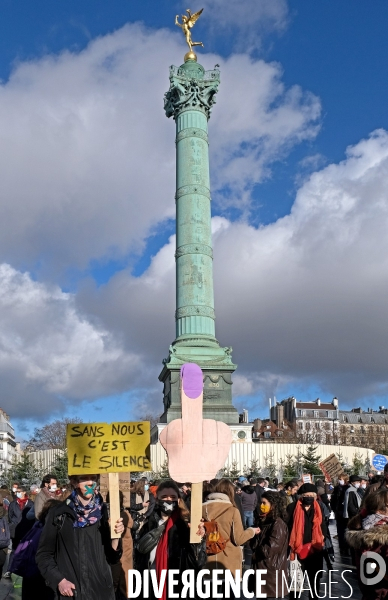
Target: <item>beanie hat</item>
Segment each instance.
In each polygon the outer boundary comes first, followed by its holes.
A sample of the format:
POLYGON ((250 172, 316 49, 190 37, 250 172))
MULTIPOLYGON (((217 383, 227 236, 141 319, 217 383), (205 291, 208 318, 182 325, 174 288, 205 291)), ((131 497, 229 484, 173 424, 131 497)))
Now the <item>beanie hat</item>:
POLYGON ((305 483, 300 487, 298 491, 298 495, 303 495, 301 494, 309 493, 313 492, 317 494, 317 487, 313 484, 309 483, 305 483))
POLYGON ((349 479, 349 481, 350 483, 359 482, 361 481, 361 477, 358 475, 351 475, 349 479))

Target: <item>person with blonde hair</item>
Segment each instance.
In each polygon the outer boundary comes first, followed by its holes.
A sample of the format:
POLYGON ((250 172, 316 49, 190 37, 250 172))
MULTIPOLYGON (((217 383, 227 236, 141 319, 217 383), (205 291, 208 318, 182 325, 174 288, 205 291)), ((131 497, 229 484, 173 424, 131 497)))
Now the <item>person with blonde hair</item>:
MULTIPOLYGON (((39 570, 49 586, 56 594, 56 598, 77 596, 77 600, 114 600, 115 596, 111 571, 109 564, 117 564, 121 555, 121 540, 111 538, 107 507, 97 490, 97 475, 69 476, 73 490, 69 497, 48 512, 36 556, 36 560, 39 570)), ((122 535, 124 528, 121 517, 115 524, 115 533, 122 535)))

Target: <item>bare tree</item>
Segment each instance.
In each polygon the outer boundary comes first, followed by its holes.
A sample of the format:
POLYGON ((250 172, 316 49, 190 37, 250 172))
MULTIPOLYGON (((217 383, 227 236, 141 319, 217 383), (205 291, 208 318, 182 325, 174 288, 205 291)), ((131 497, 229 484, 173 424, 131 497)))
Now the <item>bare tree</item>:
POLYGON ((24 442, 24 446, 32 451, 58 448, 65 450, 66 448, 66 429, 68 424, 73 423, 83 423, 82 419, 78 417, 68 418, 59 420, 59 419, 47 424, 40 428, 36 428, 32 437, 28 440, 24 442))
POLYGON ((156 425, 159 421, 159 417, 157 417, 149 413, 148 413, 143 416, 139 417, 138 421, 149 421, 150 423, 150 428, 152 429, 154 425, 156 425))

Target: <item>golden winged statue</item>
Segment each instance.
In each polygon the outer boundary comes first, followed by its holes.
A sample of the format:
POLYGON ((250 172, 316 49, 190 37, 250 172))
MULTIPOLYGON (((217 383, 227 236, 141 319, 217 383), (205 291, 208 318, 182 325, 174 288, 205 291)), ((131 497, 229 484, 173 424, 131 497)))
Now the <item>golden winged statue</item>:
POLYGON ((182 23, 179 23, 179 15, 176 15, 175 24, 181 28, 185 36, 188 45, 191 53, 193 46, 200 46, 204 47, 203 42, 193 42, 191 38, 191 30, 203 11, 202 9, 192 15, 191 9, 187 9, 188 16, 182 14, 182 23))

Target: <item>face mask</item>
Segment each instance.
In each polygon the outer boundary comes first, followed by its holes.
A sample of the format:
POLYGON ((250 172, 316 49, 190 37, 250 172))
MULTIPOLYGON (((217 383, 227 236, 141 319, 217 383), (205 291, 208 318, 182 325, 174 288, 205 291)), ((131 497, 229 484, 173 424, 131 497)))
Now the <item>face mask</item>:
POLYGON ((260 510, 262 514, 268 514, 270 512, 271 508, 270 506, 265 504, 261 504, 260 506, 260 510))
POLYGON ((341 479, 340 481, 339 479, 339 484, 341 485, 345 485, 343 484, 345 483, 343 479, 341 479))
POLYGON ((94 495, 94 492, 97 485, 96 483, 92 483, 92 485, 85 485, 85 490, 84 495, 94 495))
POLYGON ((144 489, 146 491, 150 490, 149 489, 149 485, 147 484, 145 484, 144 489))
POLYGON ((52 485, 50 488, 49 486, 49 491, 51 492, 55 492, 57 489, 57 485, 56 484, 52 485))
POLYGON ((177 501, 158 500, 158 506, 160 509, 164 514, 169 515, 177 508, 178 508, 178 501, 177 501))
POLYGON ((366 483, 362 483, 364 484, 361 484, 361 486, 364 490, 366 487, 366 483))
POLYGON ((354 483, 355 488, 359 488, 360 487, 360 483, 359 482, 355 482, 357 483, 354 483))
POLYGON ((305 506, 311 506, 314 502, 314 497, 310 496, 306 497, 302 497, 302 504, 305 506))
POLYGON ((23 493, 21 492, 17 492, 16 494, 19 499, 22 499, 23 497, 23 493))
POLYGON ((13 487, 12 490, 12 492, 16 493, 18 488, 17 487, 13 487))

